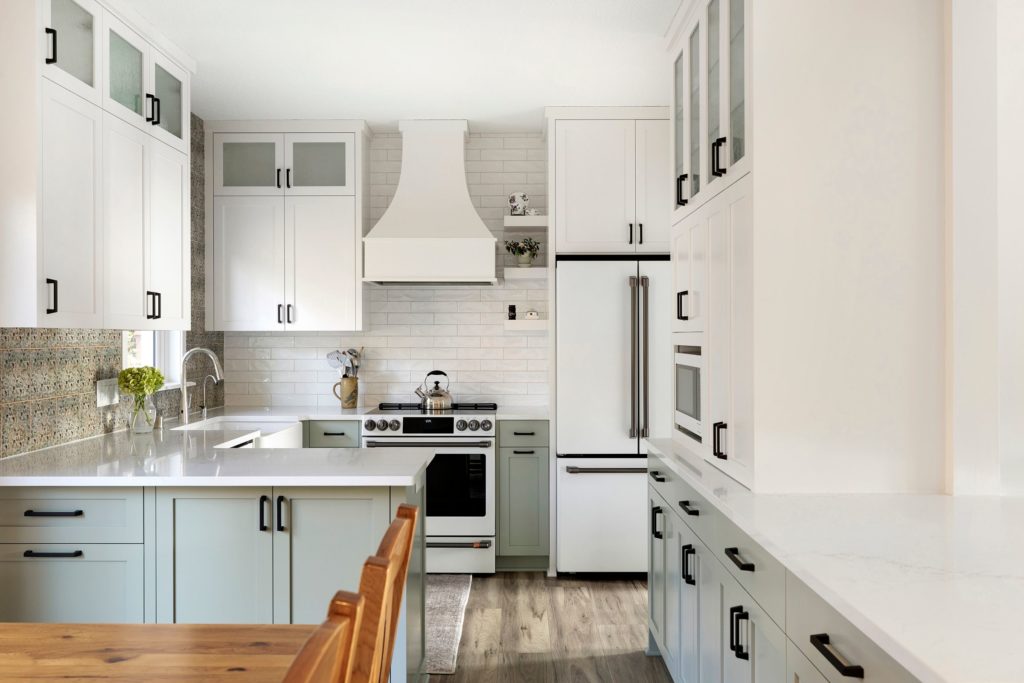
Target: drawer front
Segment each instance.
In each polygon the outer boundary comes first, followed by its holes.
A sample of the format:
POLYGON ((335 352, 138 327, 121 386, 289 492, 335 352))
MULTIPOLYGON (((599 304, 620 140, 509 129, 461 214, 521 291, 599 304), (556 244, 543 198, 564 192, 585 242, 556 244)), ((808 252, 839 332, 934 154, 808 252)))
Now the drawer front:
POLYGON ((144 622, 144 595, 143 544, 71 544, 0 544, 0 585, 18 588, 0 591, 0 622, 139 623, 144 622))
POLYGON ((787 683, 828 683, 824 676, 819 672, 791 641, 787 640, 787 683))
POLYGON ((666 465, 662 456, 651 454, 649 458, 649 483, 670 505, 673 511, 679 515, 702 541, 710 547, 716 547, 715 521, 719 514, 716 508, 666 465))
POLYGON ((831 683, 842 683, 853 680, 862 680, 868 683, 911 683, 917 680, 796 577, 789 575, 787 581, 786 631, 789 637, 811 663, 831 683), (850 670, 845 674, 840 670, 842 666, 862 667, 862 677, 858 678, 859 671, 850 670))
POLYGON ((783 565, 724 516, 718 516, 716 529, 717 543, 712 549, 730 572, 771 617, 780 624, 784 624, 786 603, 786 572, 783 565))
POLYGON ((308 442, 310 448, 355 448, 360 446, 361 421, 357 420, 338 420, 336 421, 309 421, 308 426, 309 437, 308 442))
POLYGON ((143 543, 143 494, 141 489, 127 488, 11 488, 0 490, 0 543, 143 543))
POLYGON ((548 421, 542 420, 506 420, 498 422, 499 436, 499 444, 502 448, 537 447, 547 447, 549 440, 549 428, 548 421))

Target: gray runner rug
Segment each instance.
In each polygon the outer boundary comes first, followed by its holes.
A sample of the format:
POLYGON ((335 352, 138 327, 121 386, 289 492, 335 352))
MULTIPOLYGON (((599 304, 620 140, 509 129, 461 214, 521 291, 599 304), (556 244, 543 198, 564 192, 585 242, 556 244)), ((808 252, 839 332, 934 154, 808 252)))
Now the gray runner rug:
POLYGON ((424 672, 432 674, 451 674, 455 672, 458 651, 462 633, 466 607, 470 593, 472 576, 468 574, 428 574, 426 580, 425 620, 426 624, 426 647, 424 672))

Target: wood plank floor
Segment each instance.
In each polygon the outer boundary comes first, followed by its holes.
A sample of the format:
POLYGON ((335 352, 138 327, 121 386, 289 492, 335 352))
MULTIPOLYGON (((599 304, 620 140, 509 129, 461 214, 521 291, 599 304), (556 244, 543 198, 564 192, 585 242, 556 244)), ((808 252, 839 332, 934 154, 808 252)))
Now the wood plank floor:
POLYGON ((670 678, 660 657, 648 657, 643 653, 647 643, 647 590, 644 580, 625 577, 618 578, 564 577, 550 579, 539 573, 508 573, 473 578, 455 674, 430 676, 430 683, 534 683, 670 683, 670 678))

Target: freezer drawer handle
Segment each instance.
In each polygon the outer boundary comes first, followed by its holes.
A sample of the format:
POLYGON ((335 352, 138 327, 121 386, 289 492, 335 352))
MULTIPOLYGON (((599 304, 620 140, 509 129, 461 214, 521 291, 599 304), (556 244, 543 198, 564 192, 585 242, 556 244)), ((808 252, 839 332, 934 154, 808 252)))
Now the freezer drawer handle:
POLYGON ((864 670, 862 666, 850 664, 835 651, 830 644, 830 638, 828 634, 823 633, 810 635, 810 642, 829 662, 843 676, 864 679, 864 670))
POLYGON ((742 571, 755 572, 755 564, 746 561, 741 558, 737 547, 724 548, 725 555, 742 571))
POLYGON ((655 482, 662 483, 666 481, 665 477, 658 471, 649 471, 649 475, 655 482))
POLYGON ((77 558, 85 556, 82 550, 77 550, 69 552, 39 552, 31 550, 25 550, 22 557, 29 558, 77 558))
POLYGON ((24 512, 24 517, 79 517, 84 515, 83 510, 77 509, 70 511, 37 511, 30 509, 24 512))
POLYGON ((366 447, 371 448, 377 448, 381 447, 390 448, 465 448, 469 447, 474 448, 490 448, 492 441, 484 441, 460 442, 454 443, 450 441, 418 441, 414 442, 406 441, 385 442, 370 440, 366 442, 366 447))
POLYGON ((492 545, 492 541, 488 540, 480 540, 482 541, 460 542, 442 542, 438 541, 425 543, 427 548, 449 548, 472 549, 489 549, 492 545))
POLYGON ((678 502, 679 507, 689 516, 700 516, 700 511, 691 507, 691 502, 688 500, 684 500, 678 502))
POLYGON ((642 474, 647 473, 647 469, 642 467, 590 467, 568 466, 565 468, 566 474, 642 474))

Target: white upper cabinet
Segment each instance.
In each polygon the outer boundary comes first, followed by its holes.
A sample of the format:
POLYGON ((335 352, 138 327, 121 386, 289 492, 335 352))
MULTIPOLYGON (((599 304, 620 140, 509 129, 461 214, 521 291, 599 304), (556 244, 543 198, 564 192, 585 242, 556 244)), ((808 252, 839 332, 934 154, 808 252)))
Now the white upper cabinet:
POLYGON ((150 217, 146 240, 147 293, 147 298, 155 298, 156 310, 149 326, 154 329, 175 330, 189 329, 191 324, 191 232, 190 225, 191 169, 189 157, 157 141, 151 141, 149 163, 150 217))
POLYGON ((749 40, 746 28, 749 15, 749 0, 697 0, 675 36, 673 51, 673 139, 671 147, 674 157, 671 165, 674 170, 673 223, 719 192, 749 170, 749 78, 749 40))
POLYGON ((214 151, 214 195, 284 195, 284 135, 277 133, 225 133, 213 135, 214 151))
POLYGON ((675 284, 672 332, 703 332, 706 328, 708 301, 707 297, 708 255, 708 223, 706 215, 698 213, 689 216, 672 229, 672 254, 675 284))
POLYGON ((215 195, 353 195, 355 191, 355 135, 351 133, 226 133, 214 135, 215 195))
POLYGON ((559 119, 555 121, 555 148, 554 152, 556 249, 559 253, 664 252, 669 250, 669 186, 668 182, 669 148, 668 121, 662 120, 607 119, 559 119))
POLYGON ((188 152, 190 144, 190 99, 189 76, 187 72, 156 49, 151 47, 149 54, 149 67, 147 73, 153 100, 150 109, 151 134, 157 139, 183 152, 188 152))
POLYGON ((102 37, 103 9, 93 0, 42 0, 41 4, 44 39, 41 45, 43 66, 42 71, 43 76, 95 104, 99 104, 102 80, 102 37))
POLYGON ((351 195, 355 194, 354 161, 354 133, 290 133, 285 135, 285 193, 289 195, 351 195))

